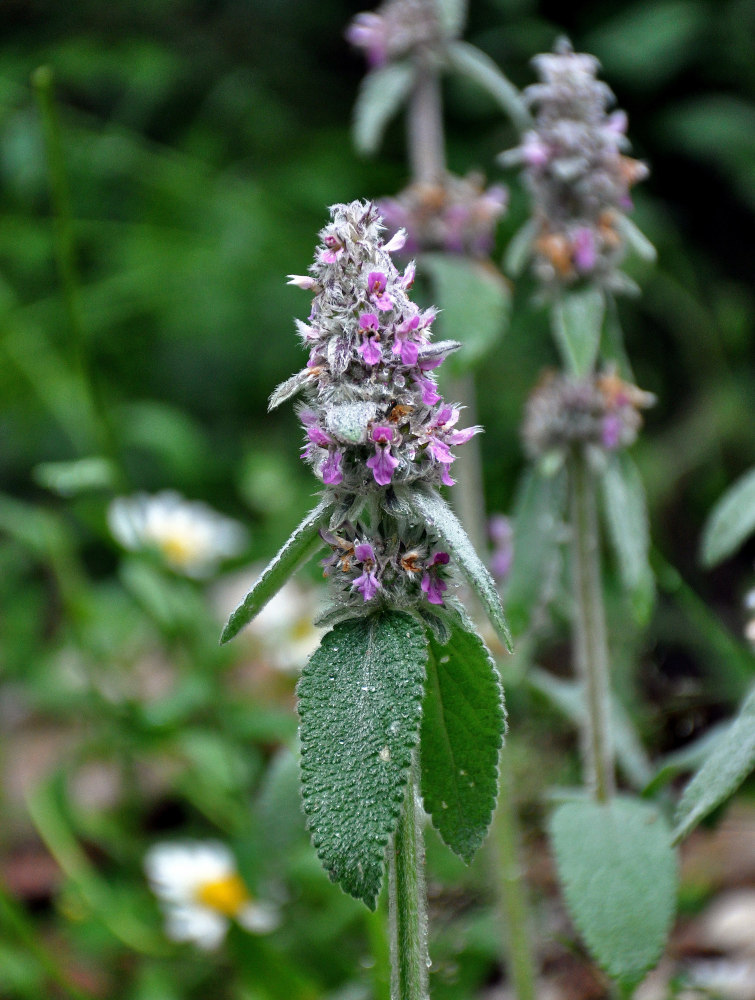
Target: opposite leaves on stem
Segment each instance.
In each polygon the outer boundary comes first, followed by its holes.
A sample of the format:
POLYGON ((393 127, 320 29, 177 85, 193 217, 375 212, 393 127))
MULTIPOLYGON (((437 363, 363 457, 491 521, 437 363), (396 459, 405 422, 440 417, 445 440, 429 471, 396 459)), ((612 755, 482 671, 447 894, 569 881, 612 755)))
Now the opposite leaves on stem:
POLYGON ((301 764, 304 809, 315 848, 329 876, 345 890, 374 909, 381 884, 386 846, 395 828, 404 796, 413 748, 418 741, 427 647, 423 628, 410 615, 394 612, 343 622, 327 634, 305 668, 298 687, 302 753, 301 764))

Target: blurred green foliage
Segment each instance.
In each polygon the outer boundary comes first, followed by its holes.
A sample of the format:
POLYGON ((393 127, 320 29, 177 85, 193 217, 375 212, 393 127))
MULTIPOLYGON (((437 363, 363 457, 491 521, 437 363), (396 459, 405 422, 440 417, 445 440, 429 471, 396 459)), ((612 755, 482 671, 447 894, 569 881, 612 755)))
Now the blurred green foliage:
MULTIPOLYGON (((285 284, 285 274, 306 270, 329 203, 396 192, 406 180, 402 126, 390 125, 381 157, 360 159, 351 148, 349 118, 363 68, 342 37, 359 4, 295 0, 140 0, 133 2, 10 0, 2 6, 0 61, 0 712, 4 729, 0 900, 2 995, 14 1000, 46 995, 154 1000, 385 996, 383 926, 326 880, 304 833, 290 750, 295 732, 291 679, 263 670, 249 677, 250 648, 217 648, 219 621, 201 587, 137 556, 122 559, 108 532, 104 510, 113 491, 177 489, 251 525, 252 541, 238 564, 270 556, 311 503, 314 485, 297 458, 298 427, 290 406, 266 415, 270 390, 303 363, 291 317, 306 315, 307 298, 285 284), (250 887, 279 897, 287 920, 268 940, 230 935, 225 952, 211 958, 167 941, 140 867, 147 845, 164 836, 225 838, 233 844, 250 887), (94 390, 83 382, 58 274, 45 138, 30 78, 40 65, 53 71, 72 208, 81 330, 94 390), (113 482, 96 464, 84 491, 71 495, 54 464, 104 454, 118 474, 113 482), (19 857, 40 839, 58 863, 53 875, 31 886, 19 876, 19 857), (98 774, 110 790, 97 799, 98 774)), ((579 50, 594 51, 629 118, 634 149, 653 169, 637 196, 636 222, 659 249, 658 265, 633 264, 643 296, 621 304, 621 320, 638 384, 659 396, 635 455, 648 492, 660 577, 659 607, 645 635, 620 626, 628 614, 618 593, 609 603, 620 690, 654 753, 675 749, 730 709, 753 669, 741 642, 740 597, 752 579, 753 541, 712 573, 696 563, 704 516, 727 485, 755 463, 755 292, 750 278, 755 209, 754 0, 585 3, 567 6, 529 0, 474 0, 467 37, 500 63, 517 86, 532 82, 528 60, 565 31, 579 50)), ((555 362, 545 319, 526 277, 513 287, 511 327, 477 376, 489 510, 510 510, 522 459, 517 430, 524 402, 542 367, 555 362)), ((435 998, 468 997, 499 974, 499 940, 483 858, 466 870, 431 838, 429 846, 435 998)), ((449 162, 455 172, 479 168, 512 186, 511 210, 500 228, 497 260, 527 215, 526 197, 493 161, 516 137, 491 100, 464 81, 447 85, 449 162)), ((514 756, 528 812, 537 828, 542 780, 568 780, 573 739, 535 694, 516 688, 511 699, 514 756)))

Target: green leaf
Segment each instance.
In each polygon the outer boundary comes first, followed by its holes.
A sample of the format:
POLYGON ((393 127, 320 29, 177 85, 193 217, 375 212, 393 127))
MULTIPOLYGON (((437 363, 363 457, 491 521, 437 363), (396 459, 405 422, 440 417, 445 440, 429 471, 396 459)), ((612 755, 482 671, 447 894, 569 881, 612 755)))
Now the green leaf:
POLYGON ((507 612, 515 635, 521 634, 528 626, 536 606, 544 598, 560 553, 560 538, 563 528, 563 513, 566 495, 565 475, 543 476, 536 469, 526 472, 518 489, 513 512, 514 535, 512 564, 506 583, 505 596, 507 612))
POLYGON ((38 484, 63 497, 70 498, 86 492, 113 489, 118 480, 118 473, 110 460, 102 456, 93 455, 78 460, 47 462, 41 463, 33 469, 33 477, 38 484))
POLYGON ((532 255, 534 242, 538 231, 538 222, 534 218, 526 222, 512 237, 505 252, 503 264, 504 270, 513 277, 517 277, 521 274, 532 255))
POLYGON ((412 65, 408 61, 389 64, 371 71, 364 77, 355 103, 353 134, 355 146, 359 152, 370 155, 377 151, 387 124, 397 112, 410 91, 413 83, 414 73, 412 65))
POLYGON ((512 648, 511 635, 494 581, 477 554, 458 518, 436 490, 425 488, 417 488, 406 497, 418 515, 440 538, 455 558, 460 569, 479 598, 494 627, 510 652, 512 648))
POLYGON ((701 549, 702 563, 711 568, 732 554, 755 530, 755 469, 752 469, 732 485, 716 503, 704 528, 701 549))
POLYGON ((599 348, 605 305, 603 293, 598 289, 591 287, 581 291, 565 293, 554 305, 552 311, 552 322, 553 332, 565 366, 572 375, 579 377, 586 376, 592 371, 599 348))
POLYGON ((470 861, 484 840, 495 806, 498 789, 498 759, 505 728, 505 716, 500 682, 492 657, 474 627, 460 621, 454 624, 449 640, 442 645, 431 635, 421 730, 421 789, 425 807, 445 843, 466 862, 470 861))
POLYGON ((323 545, 318 530, 327 522, 332 504, 330 500, 324 498, 305 518, 261 574, 256 583, 230 617, 221 634, 221 643, 227 642, 255 617, 264 606, 277 592, 291 575, 323 545))
POLYGON ((430 276, 433 287, 433 298, 441 310, 440 321, 444 338, 460 341, 464 349, 446 361, 446 370, 456 373, 469 370, 494 348, 506 330, 511 300, 509 288, 505 278, 489 264, 460 256, 441 254, 423 254, 419 260, 419 268, 430 276))
POLYGON ((675 818, 674 841, 679 843, 707 815, 731 795, 755 766, 755 688, 745 700, 738 714, 724 734, 720 736, 708 758, 686 787, 679 804, 675 818))
POLYGON ((595 960, 613 978, 628 987, 636 985, 657 962, 663 950, 674 913, 677 875, 676 859, 666 823, 655 807, 640 800, 622 796, 603 804, 584 800, 563 803, 550 818, 550 833, 560 880, 570 914, 595 960))
POLYGON ((390 612, 340 623, 326 634, 304 670, 298 686, 301 739, 302 796, 308 824, 316 851, 331 879, 374 910, 382 878, 385 850, 396 824, 404 795, 413 747, 418 741, 427 649, 423 627, 406 613, 390 612))
POLYGON ((470 44, 462 41, 456 41, 447 47, 447 57, 451 67, 479 85, 495 100, 521 132, 532 126, 532 120, 518 90, 501 71, 497 63, 481 50, 470 44))
POLYGON ((625 453, 611 455, 604 467, 601 478, 605 518, 622 584, 630 597, 635 618, 641 624, 648 623, 654 596, 654 577, 649 561, 649 547, 650 543, 647 508, 644 488, 640 474, 631 458, 625 453))

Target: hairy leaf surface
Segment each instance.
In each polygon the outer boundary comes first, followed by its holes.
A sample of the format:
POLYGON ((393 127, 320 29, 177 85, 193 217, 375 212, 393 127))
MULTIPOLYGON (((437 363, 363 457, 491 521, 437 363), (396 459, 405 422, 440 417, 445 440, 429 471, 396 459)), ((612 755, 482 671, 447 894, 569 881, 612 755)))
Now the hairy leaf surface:
POLYGON ((544 476, 535 469, 526 473, 518 490, 513 513, 514 528, 513 557, 510 573, 507 578, 505 594, 507 611, 514 634, 518 635, 528 627, 534 610, 547 598, 547 588, 552 582, 560 556, 561 534, 563 530, 563 514, 566 500, 565 477, 561 471, 553 476, 544 476))
POLYGON ((733 484, 716 503, 706 524, 702 539, 702 559, 704 566, 714 566, 736 551, 739 546, 755 531, 755 469, 752 469, 733 484))
POLYGON ((486 836, 495 806, 498 788, 498 759, 505 729, 505 716, 501 686, 495 664, 483 641, 470 624, 460 621, 453 626, 448 641, 442 645, 431 635, 421 733, 421 788, 425 806, 444 842, 469 863, 486 836))
POLYGON ((356 149, 365 154, 375 154, 380 144, 385 128, 392 117, 396 114, 411 88, 414 77, 414 70, 408 62, 389 64, 371 71, 363 79, 355 104, 353 133, 356 149))
POLYGON ((630 598, 636 620, 642 624, 646 623, 650 614, 654 597, 654 579, 649 560, 649 550, 650 542, 646 499, 641 476, 631 458, 624 453, 610 455, 601 478, 605 519, 622 583, 630 598))
POLYGON ((479 557, 457 517, 437 491, 426 488, 420 488, 411 492, 407 497, 417 513, 440 538, 455 558, 460 569, 478 596, 492 623, 510 651, 512 647, 511 635, 494 581, 479 557))
POLYGON ((469 370, 497 344, 508 324, 511 297, 507 280, 489 264, 459 256, 439 254, 423 254, 419 261, 420 268, 430 275, 433 283, 434 300, 441 309, 440 321, 444 338, 463 342, 463 351, 447 360, 446 371, 457 372, 469 370))
POLYGON ((605 300, 602 292, 594 288, 589 288, 583 291, 566 293, 554 306, 552 311, 554 335, 566 367, 570 373, 578 377, 586 376, 592 371, 599 348, 605 307, 605 300))
POLYGON ((657 962, 665 945, 674 912, 677 876, 676 859, 667 825, 655 807, 641 800, 620 796, 605 804, 584 800, 565 803, 556 810, 550 821, 550 832, 560 880, 570 914, 595 959, 610 976, 629 987, 636 985, 657 962))
POLYGON ((396 611, 343 622, 327 633, 304 670, 298 686, 302 754, 301 759, 303 804, 314 845, 329 877, 349 893, 374 909, 382 878, 385 850, 396 823, 404 796, 412 750, 418 740, 427 648, 423 627, 413 617, 396 611))
POLYGON ((677 811, 674 838, 675 842, 680 841, 707 815, 731 795, 755 766, 755 688, 745 700, 738 715, 718 739, 712 751, 685 789, 677 811))
POLYGON ((309 558, 324 544, 319 535, 319 529, 327 522, 332 504, 328 501, 322 500, 304 519, 264 570, 252 588, 241 603, 231 615, 221 634, 221 644, 229 641, 247 624, 251 621, 283 585, 293 572, 309 558))

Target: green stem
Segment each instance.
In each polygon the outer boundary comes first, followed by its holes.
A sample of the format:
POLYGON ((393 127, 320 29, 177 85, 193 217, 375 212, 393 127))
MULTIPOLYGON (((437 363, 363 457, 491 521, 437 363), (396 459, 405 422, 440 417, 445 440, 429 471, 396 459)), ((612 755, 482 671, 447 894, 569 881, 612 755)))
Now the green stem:
POLYGON ((38 930, 30 923, 23 910, 12 898, 5 888, 0 884, 0 924, 15 935, 15 936, 35 959, 47 977, 59 987, 65 997, 75 1000, 91 1000, 91 994, 80 989, 41 944, 38 930))
POLYGON ((536 968, 531 944, 530 925, 527 896, 519 860, 520 847, 517 815, 513 792, 513 776, 510 764, 510 755, 504 750, 500 763, 501 785, 498 806, 493 822, 491 845, 494 852, 494 873, 500 910, 505 921, 508 967, 517 1000, 536 1000, 536 968))
POLYGON ((66 171, 61 129, 54 92, 53 72, 49 66, 41 66, 32 73, 32 82, 36 95, 44 135, 54 227, 54 248, 64 307, 70 333, 73 369, 80 382, 82 403, 90 417, 95 437, 99 436, 101 446, 114 462, 114 468, 119 468, 113 431, 106 408, 102 404, 95 379, 89 362, 79 290, 80 284, 76 260, 72 204, 66 171))
POLYGON ((441 184, 445 176, 445 148, 442 115, 442 105, 439 73, 431 55, 417 57, 415 68, 415 81, 407 112, 407 144, 413 182, 423 184, 441 184))
POLYGON ((389 904, 391 961, 392 966, 391 985, 391 1000, 428 1000, 428 969, 429 965, 426 894, 424 879, 424 847, 417 798, 417 767, 416 760, 411 770, 404 802, 389 853, 389 904))
POLYGON ((586 782, 598 802, 606 802, 615 791, 614 761, 610 730, 609 660, 600 573, 599 536, 594 479, 584 451, 575 449, 569 460, 569 474, 572 536, 572 553, 575 607, 573 630, 574 652, 577 672, 582 682, 586 700, 582 738, 582 745, 586 782))

